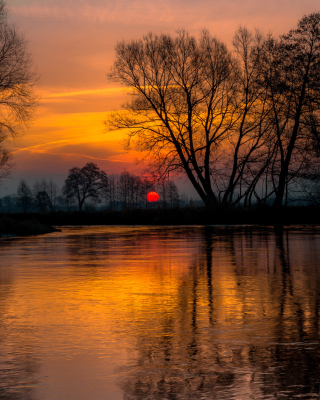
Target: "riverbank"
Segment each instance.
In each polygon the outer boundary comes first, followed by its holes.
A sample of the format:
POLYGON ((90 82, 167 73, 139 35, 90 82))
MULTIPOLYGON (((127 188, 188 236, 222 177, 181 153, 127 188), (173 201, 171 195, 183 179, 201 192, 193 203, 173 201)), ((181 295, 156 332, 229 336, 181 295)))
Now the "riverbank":
POLYGON ((53 231, 53 226, 79 225, 232 225, 249 224, 272 225, 312 224, 320 224, 320 207, 289 207, 278 210, 268 207, 249 209, 225 209, 219 208, 210 211, 204 208, 190 208, 162 209, 144 209, 115 211, 77 212, 30 213, 24 214, 10 214, 10 218, 6 215, 0 215, 0 235, 1 233, 1 222, 5 221, 3 232, 10 234, 16 230, 20 231, 22 235, 47 233, 53 231))
POLYGON ((54 232, 56 229, 49 225, 38 221, 38 215, 31 216, 34 217, 29 219, 24 219, 21 214, 14 214, 13 218, 6 215, 0 215, 0 237, 27 236, 37 235, 54 232))

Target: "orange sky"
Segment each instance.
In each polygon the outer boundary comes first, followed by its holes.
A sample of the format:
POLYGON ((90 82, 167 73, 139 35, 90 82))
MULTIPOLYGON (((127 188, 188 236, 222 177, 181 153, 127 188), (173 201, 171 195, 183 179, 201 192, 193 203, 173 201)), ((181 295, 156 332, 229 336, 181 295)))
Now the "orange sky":
POLYGON ((7 0, 11 20, 16 24, 29 42, 29 48, 40 76, 36 89, 41 97, 36 119, 24 136, 11 145, 16 165, 11 178, 0 187, 0 195, 15 193, 19 179, 24 178, 32 184, 36 179, 47 178, 56 180, 61 187, 69 168, 93 161, 108 173, 117 173, 126 170, 138 172, 134 154, 127 154, 121 146, 122 132, 106 133, 103 123, 109 111, 119 109, 126 96, 123 88, 112 87, 107 81, 106 74, 114 59, 114 46, 118 40, 138 38, 150 31, 174 33, 178 28, 184 28, 196 36, 201 28, 206 28, 220 39, 230 44, 235 30, 240 24, 253 28, 257 27, 266 32, 272 31, 276 36, 294 27, 302 16, 320 9, 318 0, 223 0, 116 0, 7 0))

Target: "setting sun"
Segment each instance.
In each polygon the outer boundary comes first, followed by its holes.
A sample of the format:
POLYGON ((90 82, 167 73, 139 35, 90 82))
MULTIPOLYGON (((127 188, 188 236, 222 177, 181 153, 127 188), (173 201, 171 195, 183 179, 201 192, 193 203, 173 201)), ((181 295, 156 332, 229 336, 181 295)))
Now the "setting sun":
POLYGON ((147 195, 147 200, 150 202, 157 202, 159 199, 159 194, 156 192, 152 191, 153 192, 149 192, 147 195))

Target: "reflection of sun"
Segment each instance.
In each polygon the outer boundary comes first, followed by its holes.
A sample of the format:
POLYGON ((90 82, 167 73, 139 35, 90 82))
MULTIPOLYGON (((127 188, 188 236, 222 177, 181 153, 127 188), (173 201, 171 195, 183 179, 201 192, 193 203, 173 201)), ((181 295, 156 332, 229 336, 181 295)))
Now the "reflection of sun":
POLYGON ((159 194, 156 192, 152 191, 153 192, 149 192, 147 195, 147 200, 150 202, 157 202, 159 199, 159 194))

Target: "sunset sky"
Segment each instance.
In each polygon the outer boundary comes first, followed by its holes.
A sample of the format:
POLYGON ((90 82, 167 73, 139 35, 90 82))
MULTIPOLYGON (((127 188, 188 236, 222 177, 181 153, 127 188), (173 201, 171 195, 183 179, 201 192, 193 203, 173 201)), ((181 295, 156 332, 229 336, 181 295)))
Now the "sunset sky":
POLYGON ((157 33, 173 33, 180 28, 184 28, 196 36, 201 28, 206 28, 213 34, 230 45, 235 30, 242 24, 250 28, 258 27, 264 32, 272 32, 277 36, 295 27, 302 15, 320 10, 319 0, 130 0, 7 0, 11 21, 16 24, 29 43, 29 49, 40 77, 36 90, 41 98, 35 121, 24 136, 11 145, 16 165, 11 178, 0 187, 0 196, 15 192, 19 179, 24 178, 31 184, 37 179, 46 178, 55 180, 61 185, 71 167, 80 166, 93 161, 108 173, 118 173, 126 169, 133 172, 139 172, 135 163, 135 155, 124 151, 121 144, 123 132, 106 133, 103 122, 109 111, 119 109, 125 98, 125 89, 107 82, 106 75, 114 59, 114 47, 118 40, 138 38, 152 30, 157 33))

